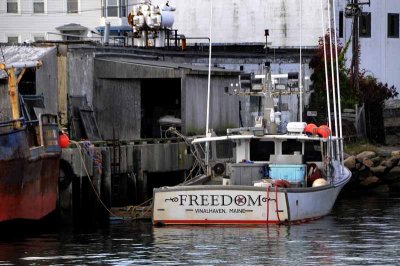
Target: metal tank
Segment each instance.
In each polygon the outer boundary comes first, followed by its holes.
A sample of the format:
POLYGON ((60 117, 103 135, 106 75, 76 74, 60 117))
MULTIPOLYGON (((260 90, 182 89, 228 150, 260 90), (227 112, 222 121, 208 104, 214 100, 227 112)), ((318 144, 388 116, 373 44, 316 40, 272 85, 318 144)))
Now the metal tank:
POLYGON ((170 6, 168 2, 160 8, 159 6, 152 5, 150 1, 145 0, 133 6, 131 11, 128 16, 128 23, 132 26, 134 34, 135 42, 136 46, 143 47, 153 46, 158 47, 165 47, 165 42, 166 36, 172 28, 174 21, 174 15, 175 7, 170 6))

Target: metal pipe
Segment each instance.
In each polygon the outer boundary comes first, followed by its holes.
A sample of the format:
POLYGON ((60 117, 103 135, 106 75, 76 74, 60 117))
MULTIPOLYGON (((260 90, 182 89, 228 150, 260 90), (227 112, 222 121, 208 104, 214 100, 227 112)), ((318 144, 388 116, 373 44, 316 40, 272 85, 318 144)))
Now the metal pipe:
MULTIPOLYGON (((213 5, 213 0, 211 0, 210 5, 210 13, 209 34, 209 54, 208 77, 207 98, 207 105, 206 126, 206 137, 210 136, 209 126, 209 122, 210 102, 210 97, 211 77, 211 67, 212 61, 211 63, 212 55, 212 35, 213 5)), ((212 171, 209 168, 209 144, 207 141, 206 146, 205 160, 207 169, 207 174, 212 171)))
POLYGON ((302 0, 300 0, 300 56, 299 61, 300 59, 299 68, 299 90, 300 96, 299 94, 300 99, 299 104, 299 117, 300 117, 299 121, 302 122, 303 120, 303 99, 302 90, 303 92, 302 83, 302 0))
POLYGON ((106 22, 105 24, 104 35, 103 44, 107 45, 109 44, 110 28, 110 22, 106 22))
POLYGON ((325 36, 324 23, 324 18, 323 9, 324 11, 323 4, 323 0, 321 0, 321 8, 322 26, 322 36, 323 40, 324 56, 325 75, 326 85, 327 102, 328 120, 328 125, 331 129, 330 105, 329 86, 328 75, 327 61, 326 44, 325 36))
MULTIPOLYGON (((334 60, 332 44, 332 36, 334 29, 332 29, 331 20, 331 6, 330 8, 331 3, 330 0, 327 1, 328 5, 328 19, 330 28, 329 33, 330 48, 331 66, 332 89, 333 99, 334 116, 335 132, 335 136, 338 137, 338 131, 337 112, 336 94, 335 73, 334 60)), ((339 144, 337 140, 336 143, 336 159, 338 160, 340 156, 339 151, 339 144)), ((335 16, 335 14, 332 15, 335 16)))

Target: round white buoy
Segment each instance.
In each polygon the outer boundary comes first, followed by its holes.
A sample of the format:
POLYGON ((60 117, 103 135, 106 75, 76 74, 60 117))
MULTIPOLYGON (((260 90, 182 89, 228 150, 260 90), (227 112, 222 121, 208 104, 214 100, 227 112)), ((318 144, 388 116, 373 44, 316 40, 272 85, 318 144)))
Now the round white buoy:
POLYGON ((316 187, 323 186, 328 184, 328 181, 322 178, 319 178, 317 179, 313 182, 312 187, 316 187))

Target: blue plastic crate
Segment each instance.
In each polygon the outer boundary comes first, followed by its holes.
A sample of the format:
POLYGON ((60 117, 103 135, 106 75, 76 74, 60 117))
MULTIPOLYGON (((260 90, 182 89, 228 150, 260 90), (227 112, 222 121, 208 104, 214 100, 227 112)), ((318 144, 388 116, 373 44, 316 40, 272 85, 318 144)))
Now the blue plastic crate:
POLYGON ((269 167, 269 174, 270 178, 276 180, 281 179, 286 180, 292 183, 297 183, 299 182, 303 184, 304 182, 305 173, 306 169, 306 165, 281 164, 270 164, 269 167))

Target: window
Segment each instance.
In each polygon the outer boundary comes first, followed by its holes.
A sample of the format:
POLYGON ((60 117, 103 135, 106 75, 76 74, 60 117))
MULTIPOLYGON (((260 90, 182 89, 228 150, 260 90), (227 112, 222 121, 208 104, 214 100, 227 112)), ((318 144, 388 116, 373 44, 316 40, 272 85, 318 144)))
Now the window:
POLYGON ((7 13, 18 13, 18 0, 7 0, 7 13))
POLYGON ((45 11, 44 5, 44 0, 33 0, 33 13, 43 14, 45 11))
POLYGON ((10 44, 16 44, 20 41, 19 40, 18 36, 9 36, 7 40, 7 43, 10 44))
POLYGON ((102 3, 102 16, 105 17, 126 17, 127 15, 127 0, 103 0, 102 3))
POLYGON ((363 12, 359 18, 359 36, 362 37, 367 38, 371 37, 371 13, 369 13, 363 12))
POLYGON ((399 14, 393 14, 389 13, 388 16, 388 37, 391 38, 399 38, 399 14))
POLYGON ((342 38, 343 38, 344 26, 344 22, 343 11, 340 11, 339 14, 339 36, 337 37, 342 38))
POLYGON ((120 0, 121 2, 120 1, 121 6, 121 10, 120 17, 127 17, 127 7, 126 0, 120 0))
POLYGON ((107 17, 118 17, 118 0, 107 0, 107 17))
POLYGON ((67 0, 67 13, 78 13, 78 0, 67 0))
POLYGON ((45 37, 43 36, 34 36, 34 40, 35 42, 40 41, 44 41, 45 39, 45 37))

